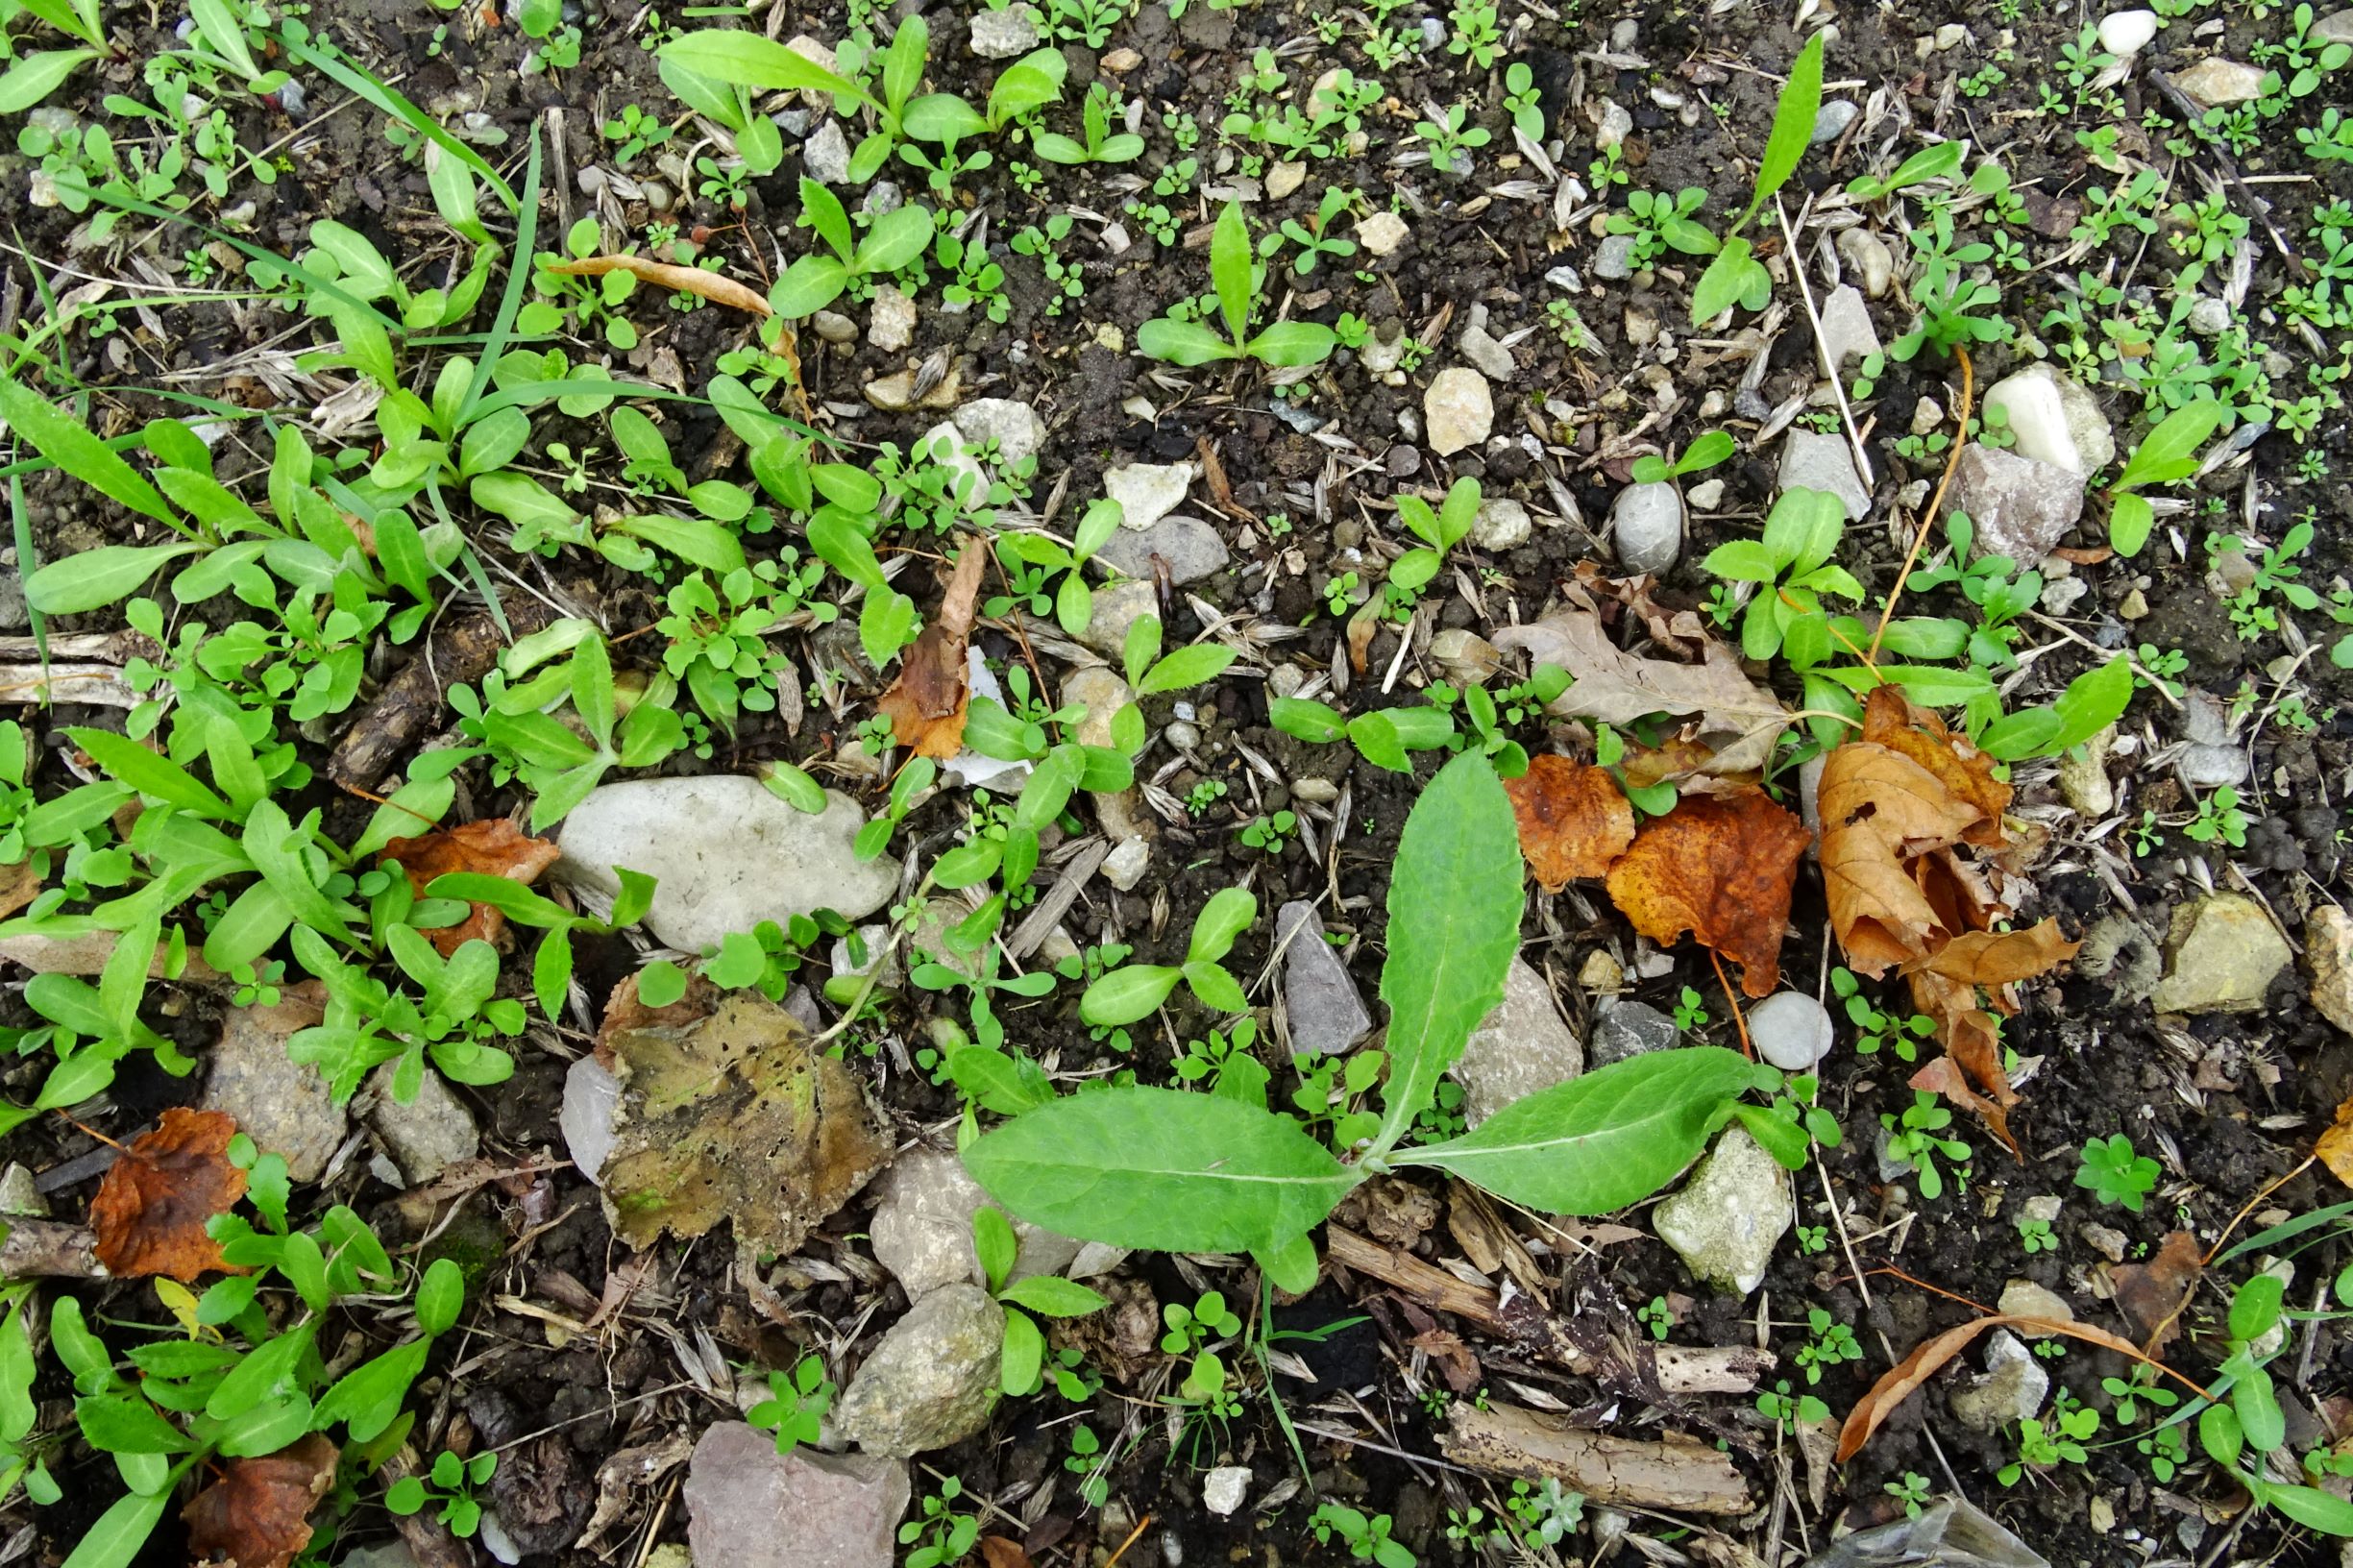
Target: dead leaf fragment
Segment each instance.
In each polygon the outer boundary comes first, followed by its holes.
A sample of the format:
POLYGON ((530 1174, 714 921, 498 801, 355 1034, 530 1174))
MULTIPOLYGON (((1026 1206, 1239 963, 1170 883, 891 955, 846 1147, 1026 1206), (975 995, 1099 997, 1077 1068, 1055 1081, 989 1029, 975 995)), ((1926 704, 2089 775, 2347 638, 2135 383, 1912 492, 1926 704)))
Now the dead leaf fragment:
POLYGON ((571 276, 601 276, 617 271, 630 272, 643 282, 673 290, 695 294, 712 302, 742 309, 763 318, 772 313, 767 299, 741 282, 699 268, 660 262, 642 257, 607 255, 548 265, 549 271, 571 276))
POLYGON ((1032 1560, 1028 1553, 1017 1542, 1003 1537, 983 1537, 978 1544, 981 1555, 988 1568, 1032 1568, 1032 1560))
POLYGON ((1769 996, 1777 985, 1778 951, 1786 929, 1795 870, 1812 837, 1796 816, 1758 791, 1725 796, 1685 796, 1671 813, 1643 824, 1630 847, 1606 873, 1609 896, 1639 932, 1665 946, 1689 931, 1704 945, 1743 966, 1742 990, 1752 997, 1769 996))
POLYGON ((916 754, 944 761, 961 751, 969 698, 967 648, 988 553, 978 546, 968 544, 957 563, 939 610, 906 652, 898 675, 877 702, 879 711, 891 717, 897 744, 910 747, 916 754))
POLYGON ((2333 1125, 2321 1134, 2316 1145, 2316 1155, 2342 1183, 2353 1188, 2353 1097, 2348 1097, 2338 1109, 2333 1125))
POLYGON ((2138 1348, 2118 1335, 2089 1325, 2004 1314, 1977 1317, 1924 1341, 1880 1378, 1850 1412, 1842 1428, 1835 1459, 1842 1465, 1853 1457, 1901 1403, 1982 1335, 1996 1328, 2022 1325, 2099 1345, 2139 1360, 2145 1359, 2138 1348))
POLYGON ((320 1433, 311 1433, 274 1454, 222 1460, 218 1478, 192 1498, 183 1509, 189 1548, 195 1563, 232 1565, 235 1568, 286 1568, 308 1544, 313 1532, 307 1516, 332 1484, 340 1453, 336 1445, 320 1433))
POLYGON ((0 867, 0 919, 5 919, 25 907, 38 895, 43 886, 43 879, 29 860, 12 866, 0 867))
POLYGON ((617 1033, 609 1042, 616 1076, 623 1081, 613 1149, 600 1174, 608 1217, 617 1233, 634 1248, 650 1246, 663 1232, 693 1238, 732 1218, 739 1251, 788 1255, 891 1161, 894 1143, 858 1080, 843 1064, 811 1048, 809 1032, 785 1010, 754 994, 735 993, 707 1019, 682 1027, 646 1027, 617 1033))
POLYGON ((114 1277, 168 1276, 186 1284, 206 1272, 232 1272, 217 1242, 205 1232, 209 1219, 232 1209, 246 1190, 247 1173, 230 1163, 225 1153, 237 1127, 226 1113, 174 1108, 164 1111, 156 1129, 135 1139, 107 1172, 89 1209, 99 1261, 114 1277))
MULTIPOLYGON (((380 865, 397 860, 408 877, 413 893, 421 898, 431 882, 443 874, 475 873, 500 876, 527 886, 560 856, 555 843, 527 836, 511 820, 502 818, 475 821, 411 838, 391 838, 380 857, 380 865)), ((467 918, 455 925, 423 932, 445 959, 470 939, 494 942, 506 925, 503 914, 490 905, 475 902, 467 918)))
POLYGON ((1552 753, 1532 758, 1526 774, 1504 782, 1517 820, 1521 847, 1538 883, 1549 893, 1557 893, 1573 879, 1602 877, 1635 840, 1634 808, 1607 772, 1552 753))
POLYGON ((1657 712, 1700 717, 1702 737, 1720 737, 1708 772, 1736 773, 1760 769, 1790 719, 1778 700, 1748 678, 1735 652, 1718 642, 1706 641, 1699 665, 1643 658, 1625 653, 1610 638, 1586 589, 1573 582, 1563 587, 1565 604, 1532 625, 1501 629, 1492 640, 1498 648, 1523 649, 1535 661, 1567 669, 1574 682, 1546 711, 1557 718, 1584 718, 1622 725, 1657 712))
POLYGON ((2160 1355, 2178 1335, 2180 1313, 2199 1282, 2206 1253, 2195 1235, 2188 1231, 2173 1231, 2166 1237, 2157 1253, 2145 1263, 2117 1265, 2110 1273, 2117 1307, 2150 1356, 2160 1355))

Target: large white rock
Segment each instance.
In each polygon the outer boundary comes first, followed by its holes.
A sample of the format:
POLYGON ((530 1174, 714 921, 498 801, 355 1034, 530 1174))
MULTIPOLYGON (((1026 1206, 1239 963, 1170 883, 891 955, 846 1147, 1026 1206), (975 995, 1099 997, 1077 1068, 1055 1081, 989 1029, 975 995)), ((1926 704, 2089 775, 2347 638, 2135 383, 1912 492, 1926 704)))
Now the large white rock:
POLYGON ((729 773, 618 783, 598 788, 566 818, 559 839, 559 875, 610 896, 620 889, 613 867, 625 867, 659 879, 646 923, 668 945, 698 954, 730 934, 827 907, 853 920, 883 907, 896 890, 901 866, 888 854, 862 863, 853 853, 853 841, 866 817, 850 796, 828 790, 826 811, 811 816, 784 802, 752 778, 729 773))
POLYGON ((2154 39, 2160 20, 2154 11, 2144 9, 2115 11, 2104 16, 2097 25, 2097 34, 2101 47, 2121 59, 2129 59, 2154 39))
POLYGON ((2193 98, 2209 108, 2222 107, 2255 99, 2262 95, 2267 73, 2261 68, 2216 56, 2201 61, 2176 77, 2176 85, 2193 98))
POLYGON ((1987 390, 1984 402, 1988 410, 2000 406, 2015 437, 2014 449, 2019 454, 2084 476, 2114 459, 2114 438, 2091 393, 2044 365, 2034 365, 2010 376, 1987 390))
POLYGON ((1148 529, 1184 502, 1198 470, 1191 461, 1167 465, 1131 465, 1109 470, 1102 476, 1107 496, 1123 506, 1122 525, 1130 529, 1148 529))
POLYGON ((1630 484, 1617 496, 1612 507, 1611 519, 1613 546, 1620 564, 1629 573, 1663 574, 1676 564, 1682 545, 1683 508, 1681 497, 1672 481, 1630 484))
POLYGON ((1795 1206, 1789 1194, 1787 1172, 1736 1122, 1726 1129, 1683 1188, 1654 1208, 1653 1221, 1656 1234, 1675 1249, 1697 1279, 1744 1295, 1755 1289, 1765 1276, 1777 1242, 1795 1220, 1795 1206))
POLYGON ((1427 437, 1432 450, 1441 457, 1484 442, 1493 428, 1494 412, 1488 381, 1479 371, 1459 365, 1439 372, 1423 397, 1427 437))

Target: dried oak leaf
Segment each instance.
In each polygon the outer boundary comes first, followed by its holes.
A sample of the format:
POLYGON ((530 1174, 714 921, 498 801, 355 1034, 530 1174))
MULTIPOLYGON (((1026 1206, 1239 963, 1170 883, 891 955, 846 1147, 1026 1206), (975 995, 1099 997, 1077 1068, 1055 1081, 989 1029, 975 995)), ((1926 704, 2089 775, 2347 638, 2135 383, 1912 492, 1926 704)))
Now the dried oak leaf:
POLYGON ((2145 1263, 2117 1265, 2110 1274, 2117 1308, 2151 1356, 2160 1355, 2178 1335, 2180 1313, 2202 1275, 2205 1253, 2195 1235, 2186 1231, 2173 1231, 2166 1237, 2157 1253, 2145 1263))
POLYGON ((977 546, 968 546, 956 564, 940 609, 907 651, 896 678, 877 702, 879 711, 891 717, 896 741, 919 755, 944 761, 961 750, 970 695, 966 651, 988 553, 977 546))
POLYGON ((647 257, 610 255, 549 264, 548 271, 570 276, 600 276, 619 270, 634 274, 640 281, 672 290, 692 293, 711 302, 742 309, 763 318, 772 314, 768 300, 746 283, 699 268, 660 262, 647 257))
POLYGON ((1786 929, 1794 874, 1811 837, 1796 816, 1757 791, 1718 797, 1684 797, 1670 814, 1643 824, 1632 845, 1608 871, 1606 891, 1638 931, 1663 946, 1689 930, 1703 944, 1743 966, 1742 989, 1752 997, 1769 996, 1777 983, 1778 951, 1786 929))
POLYGON ((225 1157, 236 1128, 233 1118, 220 1111, 164 1110, 156 1129, 135 1139, 105 1174, 88 1211, 98 1259, 113 1277, 168 1276, 186 1284, 206 1272, 235 1272, 225 1262, 219 1243, 205 1233, 212 1216, 228 1212, 245 1192, 248 1176, 225 1157))
POLYGON ((1944 939, 1957 934, 1921 887, 1913 862, 1949 844, 1979 819, 1976 808, 1954 796, 1945 783, 1910 757, 1873 742, 1850 741, 1828 752, 1817 791, 1823 837, 1821 860, 1829 917, 1851 968, 1875 978, 1891 966, 1926 958, 1944 939))
POLYGON ((1717 740, 1707 772, 1721 774, 1753 772, 1763 767, 1790 716, 1771 693, 1750 681, 1736 653, 1718 642, 1706 641, 1698 665, 1636 657, 1618 649, 1603 625, 1590 593, 1574 581, 1563 588, 1564 605, 1532 625, 1505 628, 1492 639, 1498 648, 1523 649, 1535 661, 1566 669, 1575 680, 1546 710, 1553 716, 1625 724, 1657 712, 1699 717, 1702 736, 1717 740))
POLYGON ((1645 573, 1624 577, 1608 576, 1595 561, 1581 561, 1574 570, 1575 580, 1599 603, 1614 600, 1636 618, 1652 640, 1664 650, 1685 660, 1701 658, 1710 639, 1705 624, 1695 609, 1664 606, 1654 598, 1657 586, 1654 575, 1645 573))
POLYGON ((1582 765, 1561 755, 1546 754, 1532 759, 1524 776, 1504 782, 1517 819, 1520 845, 1538 883, 1549 893, 1557 893, 1573 879, 1602 877, 1635 839, 1634 810, 1614 779, 1604 769, 1582 765))
POLYGON ((234 1568, 286 1568, 308 1544, 313 1532, 307 1517, 315 1504, 332 1485, 339 1455, 336 1445, 320 1433, 312 1433, 271 1455, 225 1459, 220 1467, 219 1478, 194 1496, 181 1511, 194 1562, 234 1568))
MULTIPOLYGON (((509 819, 501 818, 475 821, 411 838, 391 838, 380 857, 380 864, 399 861, 415 894, 422 898, 428 886, 442 874, 462 873, 497 875, 528 886, 560 856, 556 843, 527 836, 509 819)), ((455 925, 424 932, 442 957, 452 956, 468 939, 494 942, 505 927, 504 914, 490 905, 476 902, 465 919, 455 925)))
POLYGON ((2113 1334, 2079 1322, 2057 1322, 2017 1315, 1996 1314, 1974 1318, 1923 1342, 1880 1378, 1850 1412, 1841 1429, 1835 1461, 1843 1465, 1864 1447, 1878 1428, 1908 1396, 1942 1369, 1980 1335, 1996 1328, 2022 1325, 2109 1348, 2137 1360, 2145 1360, 2138 1347, 2113 1334))

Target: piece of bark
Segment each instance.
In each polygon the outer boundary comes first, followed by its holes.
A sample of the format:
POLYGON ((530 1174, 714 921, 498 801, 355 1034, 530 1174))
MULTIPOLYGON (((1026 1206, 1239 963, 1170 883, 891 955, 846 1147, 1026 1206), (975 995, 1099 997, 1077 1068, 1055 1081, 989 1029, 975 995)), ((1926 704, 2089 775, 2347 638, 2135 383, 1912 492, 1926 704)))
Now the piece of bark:
MULTIPOLYGON (((452 616, 383 687, 331 754, 327 772, 331 780, 348 790, 372 791, 403 754, 441 724, 444 695, 451 685, 478 682, 490 670, 504 643, 498 625, 486 607, 452 616)), ((535 597, 517 595, 504 601, 511 631, 517 638, 545 627, 553 613, 535 597)))
POLYGON ((1483 1409, 1459 1400, 1450 1409, 1448 1427, 1441 1435, 1441 1450, 1448 1460, 1483 1472, 1530 1480, 1556 1479, 1594 1504, 1655 1508, 1675 1512, 1737 1516, 1753 1507, 1745 1480, 1728 1456, 1712 1445, 1682 1437, 1645 1440, 1577 1430, 1558 1418, 1493 1402, 1483 1409))
MULTIPOLYGON (((1579 1375, 1593 1375, 1601 1370, 1588 1349, 1574 1342, 1561 1322, 1550 1314, 1536 1314, 1533 1324, 1506 1313, 1497 1292, 1467 1283, 1422 1260, 1383 1246, 1336 1225, 1327 1225, 1327 1261, 1394 1286, 1432 1308, 1465 1318, 1484 1331, 1523 1346, 1532 1354, 1579 1375)), ((1777 1364, 1772 1354, 1745 1347, 1690 1347, 1660 1345, 1654 1351, 1660 1388, 1671 1394, 1752 1392, 1762 1373, 1777 1364)))
POLYGON ((96 1261, 94 1233, 86 1226, 20 1215, 0 1215, 0 1227, 5 1227, 5 1237, 0 1238, 0 1281, 43 1277, 81 1278, 107 1278, 107 1270, 96 1261))

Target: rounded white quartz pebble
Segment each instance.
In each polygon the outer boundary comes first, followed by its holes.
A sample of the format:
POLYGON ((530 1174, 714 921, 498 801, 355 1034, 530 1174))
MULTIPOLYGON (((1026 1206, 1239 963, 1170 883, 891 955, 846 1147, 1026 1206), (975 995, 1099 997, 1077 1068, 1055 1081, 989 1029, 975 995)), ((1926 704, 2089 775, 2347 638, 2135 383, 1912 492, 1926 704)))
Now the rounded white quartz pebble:
POLYGON ((1830 1051, 1834 1032, 1829 1015, 1814 997, 1796 992, 1783 992, 1766 999, 1749 1011, 1747 1021, 1751 1038, 1762 1058, 1780 1070, 1795 1072, 1808 1071, 1830 1051))

